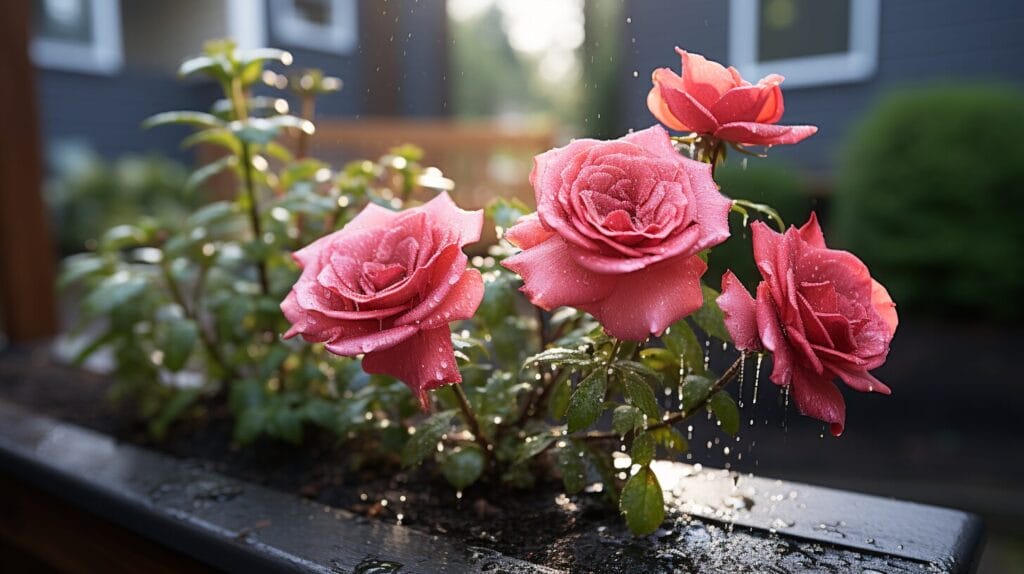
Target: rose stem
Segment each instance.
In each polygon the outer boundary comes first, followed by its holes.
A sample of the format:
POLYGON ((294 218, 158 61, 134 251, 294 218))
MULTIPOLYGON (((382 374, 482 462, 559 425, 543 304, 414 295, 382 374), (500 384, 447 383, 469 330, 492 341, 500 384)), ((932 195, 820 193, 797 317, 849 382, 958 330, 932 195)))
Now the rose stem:
POLYGON ((473 434, 475 442, 480 446, 482 450, 489 467, 493 462, 493 456, 492 447, 481 431, 481 428, 464 391, 460 383, 452 385, 460 407, 463 417, 470 428, 470 432, 473 434))
MULTIPOLYGON (((241 156, 246 194, 249 202, 249 211, 252 230, 257 243, 264 241, 261 229, 259 206, 252 173, 251 153, 249 143, 242 141, 241 146, 241 156)), ((257 263, 261 292, 265 295, 269 295, 269 286, 265 261, 261 256, 257 263)))
MULTIPOLYGON (((680 411, 672 414, 656 424, 648 426, 646 432, 673 425, 688 418, 702 409, 714 394, 721 390, 738 374, 745 358, 742 354, 714 383, 705 397, 693 408, 688 411, 680 411)), ((594 432, 573 438, 591 441, 596 441, 622 438, 615 432, 594 432)))

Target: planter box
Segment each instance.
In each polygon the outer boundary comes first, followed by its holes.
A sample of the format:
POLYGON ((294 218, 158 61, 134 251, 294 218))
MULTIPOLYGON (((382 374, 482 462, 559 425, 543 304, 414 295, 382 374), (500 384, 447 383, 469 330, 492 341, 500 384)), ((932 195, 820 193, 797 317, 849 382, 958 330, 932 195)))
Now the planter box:
MULTIPOLYGON (((405 527, 368 519, 281 492, 218 475, 196 464, 112 439, 96 432, 36 414, 0 400, 0 477, 4 477, 0 505, 22 511, 3 513, 0 535, 18 530, 17 520, 27 520, 23 494, 34 492, 104 525, 81 535, 100 535, 103 548, 111 537, 136 536, 151 542, 126 545, 138 555, 107 557, 108 562, 123 558, 124 571, 139 571, 138 564, 164 564, 169 571, 216 569, 234 572, 551 572, 560 571, 405 527)), ((982 526, 978 517, 957 511, 662 461, 656 469, 668 495, 678 500, 678 516, 649 538, 633 539, 616 523, 550 543, 572 556, 572 572, 853 572, 867 574, 898 572, 971 572, 980 553, 982 526)), ((85 561, 66 569, 51 556, 47 562, 63 571, 114 571, 85 561)), ((53 531, 71 517, 57 512, 53 531)), ((3 545, 19 545, 9 535, 3 545)))

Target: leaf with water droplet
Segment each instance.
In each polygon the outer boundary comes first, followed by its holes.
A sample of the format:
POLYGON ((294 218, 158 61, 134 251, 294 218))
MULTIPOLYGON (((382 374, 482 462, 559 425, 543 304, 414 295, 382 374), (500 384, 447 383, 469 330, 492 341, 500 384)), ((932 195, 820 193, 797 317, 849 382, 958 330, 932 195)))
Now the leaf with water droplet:
POLYGON ((633 464, 639 464, 646 467, 654 457, 656 448, 656 443, 652 435, 648 432, 644 432, 636 437, 633 442, 631 449, 631 456, 633 464))
POLYGON ((568 494, 575 494, 583 490, 587 483, 586 466, 583 456, 583 452, 577 447, 574 441, 567 441, 566 446, 559 450, 556 459, 556 463, 561 474, 565 489, 568 494))
POLYGON ((548 432, 543 434, 531 436, 524 439, 517 449, 516 456, 516 462, 520 463, 536 456, 545 450, 554 441, 556 437, 548 432))
POLYGON ((735 401, 726 391, 718 391, 709 399, 708 406, 718 420, 720 428, 729 435, 734 436, 739 432, 740 420, 739 410, 735 401))
POLYGON ((612 425, 615 432, 621 436, 623 436, 639 428, 643 427, 645 420, 644 414, 637 407, 630 405, 620 405, 613 410, 613 421, 612 425))
POLYGON ((481 450, 474 445, 462 446, 450 452, 440 461, 440 468, 442 473, 451 485, 457 489, 461 490, 469 486, 478 480, 484 469, 485 460, 481 450))
POLYGON ((429 454, 436 452, 436 447, 442 436, 450 427, 451 421, 455 414, 455 410, 445 410, 432 415, 416 426, 416 432, 410 436, 408 441, 402 451, 402 464, 406 467, 421 463, 429 454))
POLYGON ((703 303, 702 307, 693 313, 692 317, 699 327, 707 334, 724 341, 731 341, 731 338, 725 326, 723 314, 716 300, 719 295, 718 291, 706 285, 702 285, 703 303))
POLYGON ((680 453, 688 451, 688 442, 684 436, 675 428, 670 426, 665 426, 649 431, 657 443, 667 449, 680 453))
POLYGON ((571 396, 566 414, 568 422, 568 433, 577 432, 590 426, 598 419, 603 409, 607 382, 607 374, 602 366, 593 371, 581 382, 571 396))
POLYGON ((561 381, 555 383, 550 396, 548 405, 549 409, 549 415, 553 418, 557 420, 563 419, 567 411, 572 390, 571 382, 568 376, 564 376, 561 381))
POLYGON ((632 373, 624 378, 626 393, 635 405, 641 409, 649 418, 656 419, 660 418, 660 409, 651 387, 645 380, 632 373))
POLYGON ((661 338, 666 347, 677 356, 682 358, 679 362, 684 363, 692 372, 701 375, 706 373, 704 366, 704 350, 689 324, 684 319, 672 325, 668 331, 661 338))
POLYGON ((661 524, 665 518, 664 499, 662 489, 655 475, 650 468, 645 466, 628 480, 623 488, 620 498, 619 506, 631 531, 636 535, 645 535, 654 532, 661 524))
POLYGON ((682 391, 682 398, 683 410, 688 413, 692 412, 699 405, 705 401, 714 383, 713 379, 700 375, 689 375, 684 380, 682 391))

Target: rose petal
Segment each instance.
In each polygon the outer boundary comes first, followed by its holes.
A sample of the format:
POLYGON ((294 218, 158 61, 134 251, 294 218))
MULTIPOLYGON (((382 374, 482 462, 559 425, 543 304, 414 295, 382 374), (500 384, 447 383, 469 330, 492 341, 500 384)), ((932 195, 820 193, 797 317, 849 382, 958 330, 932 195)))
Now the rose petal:
POLYGON ((799 368, 794 371, 791 389, 797 408, 803 414, 830 424, 830 431, 833 436, 840 436, 844 430, 845 418, 845 402, 841 394, 831 379, 832 374, 818 375, 799 368))
POLYGON ((817 218, 816 212, 812 211, 807 222, 799 228, 798 233, 802 240, 810 246, 823 249, 827 248, 825 243, 824 236, 817 218))
POLYGON ((769 86, 752 85, 733 88, 728 91, 716 102, 710 107, 710 111, 720 125, 735 122, 757 122, 758 117, 769 103, 777 98, 773 92, 780 91, 777 86, 773 87, 769 86))
POLYGON ((554 232, 549 230, 542 225, 536 212, 520 217, 513 226, 506 231, 504 238, 516 246, 522 249, 528 249, 547 240, 554 235, 554 232))
POLYGON ((344 328, 343 333, 327 343, 324 348, 337 355, 353 357, 360 354, 384 350, 392 347, 413 336, 417 331, 416 327, 407 325, 384 329, 374 322, 354 322, 350 321, 342 324, 344 328))
POLYGON ((803 140, 817 132, 818 127, 809 125, 797 126, 785 126, 765 123, 743 122, 731 122, 723 125, 713 132, 715 136, 720 139, 737 143, 751 145, 769 145, 793 144, 803 140))
POLYGON ((478 241, 481 234, 484 217, 482 210, 469 211, 461 209, 456 205, 447 192, 443 191, 420 208, 425 215, 435 221, 444 223, 446 228, 454 228, 459 234, 460 239, 458 243, 461 246, 478 241))
POLYGON ((680 122, 689 127, 691 131, 704 134, 715 134, 720 127, 713 115, 689 92, 668 87, 665 83, 661 83, 661 97, 665 102, 671 114, 680 122))
POLYGON ((721 285, 721 294, 716 300, 722 311, 725 325, 737 349, 748 351, 762 350, 762 346, 758 334, 755 301, 734 274, 730 271, 726 271, 722 278, 721 285))
POLYGON ((678 131, 691 131, 687 126, 675 118, 672 114, 664 100, 661 96, 661 89, 657 82, 653 77, 660 70, 656 70, 652 75, 652 81, 654 85, 649 92, 647 98, 647 102, 648 108, 658 121, 669 128, 678 131))
POLYGON ((609 334, 624 340, 643 341, 652 334, 659 335, 673 323, 700 308, 703 302, 700 279, 707 266, 698 256, 669 259, 631 274, 617 277, 616 287, 605 299, 575 306, 594 315, 609 334))
POLYGON ((439 328, 421 331, 388 349, 367 353, 362 362, 363 369, 368 373, 392 375, 409 386, 425 411, 429 409, 428 391, 448 383, 461 383, 462 379, 454 355, 449 327, 446 325, 439 328))
POLYGON ((532 303, 546 310, 550 310, 563 305, 574 306, 599 300, 607 296, 616 286, 611 277, 593 272, 577 264, 572 254, 572 247, 564 239, 556 235, 543 242, 504 260, 502 265, 523 277, 524 285, 521 289, 532 303))
POLYGON ((431 329, 445 326, 450 322, 472 318, 482 300, 484 293, 484 285, 480 272, 475 269, 467 269, 452 287, 442 302, 425 313, 419 313, 415 310, 395 321, 396 325, 415 323, 421 329, 431 329))
POLYGON ((726 92, 737 86, 738 75, 732 68, 728 69, 716 62, 709 60, 698 54, 692 54, 676 47, 676 51, 680 55, 682 64, 682 77, 686 91, 691 92, 699 102, 705 103, 709 106, 720 99, 726 92))
POLYGON ((871 302, 876 311, 888 327, 890 337, 894 334, 898 324, 898 316, 896 310, 896 305, 891 298, 884 286, 877 281, 872 279, 871 302))

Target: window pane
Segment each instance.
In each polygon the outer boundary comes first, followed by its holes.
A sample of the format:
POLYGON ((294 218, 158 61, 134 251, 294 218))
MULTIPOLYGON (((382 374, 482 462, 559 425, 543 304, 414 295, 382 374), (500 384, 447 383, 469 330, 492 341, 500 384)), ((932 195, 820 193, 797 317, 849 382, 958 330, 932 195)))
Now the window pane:
POLYGON ((762 0, 759 18, 758 41, 758 61, 766 61, 847 52, 849 48, 850 0, 762 0))
POLYGON ((326 25, 330 24, 331 12, 330 0, 295 0, 294 4, 299 15, 304 19, 312 23, 322 25, 326 25))
POLYGON ((91 0, 35 0, 33 4, 34 30, 36 37, 68 42, 88 44, 92 42, 91 0))

